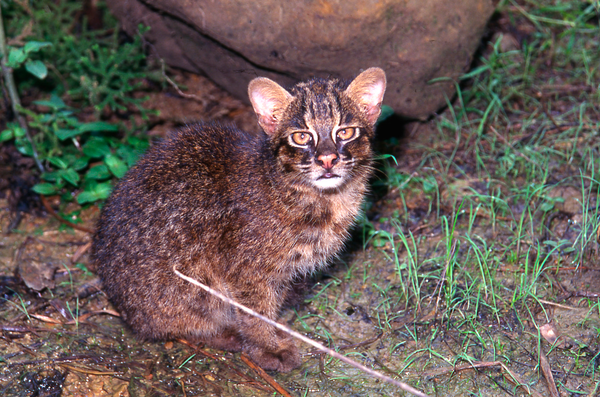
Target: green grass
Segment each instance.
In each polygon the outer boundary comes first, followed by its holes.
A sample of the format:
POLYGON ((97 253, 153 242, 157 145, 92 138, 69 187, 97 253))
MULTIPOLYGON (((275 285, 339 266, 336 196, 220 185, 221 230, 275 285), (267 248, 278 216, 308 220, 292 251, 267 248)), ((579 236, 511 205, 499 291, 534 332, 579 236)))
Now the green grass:
MULTIPOLYGON (((600 125, 600 5, 596 2, 506 1, 499 4, 500 16, 522 33, 519 47, 503 51, 502 39, 497 35, 482 52, 473 69, 456 82, 457 99, 433 121, 438 132, 434 142, 407 142, 413 154, 410 158, 381 156, 381 169, 385 175, 374 184, 378 191, 388 189, 381 206, 387 210, 376 222, 363 221, 368 260, 351 265, 352 271, 344 282, 362 293, 342 293, 343 285, 330 286, 327 293, 339 296, 338 306, 351 305, 365 309, 375 328, 384 333, 389 356, 385 366, 403 377, 418 372, 422 381, 436 372, 432 369, 485 361, 501 361, 514 375, 484 369, 457 393, 453 387, 460 382, 445 374, 445 386, 434 388, 443 395, 501 395, 498 390, 521 391, 532 388, 546 394, 545 383, 537 365, 532 373, 526 362, 540 363, 539 352, 547 354, 559 390, 573 390, 579 382, 588 396, 599 386, 598 369, 593 357, 600 352, 597 335, 599 299, 594 295, 564 298, 563 285, 574 294, 585 292, 571 288, 569 280, 590 269, 597 269, 599 213, 600 125), (564 336, 577 335, 572 326, 589 336, 584 344, 592 354, 560 348, 546 341, 537 328, 552 321, 563 327, 564 336), (560 309, 551 302, 588 311, 589 315, 573 324, 556 314, 560 309), (575 360, 574 378, 563 381, 568 360, 575 360), (406 169, 408 164, 418 164, 416 168, 406 169), (487 378, 485 372, 500 376, 487 378)), ((328 335, 333 342, 348 335, 341 329, 328 335)), ((357 326, 358 319, 346 318, 346 326, 357 326)), ((382 354, 370 349, 369 358, 382 354)))

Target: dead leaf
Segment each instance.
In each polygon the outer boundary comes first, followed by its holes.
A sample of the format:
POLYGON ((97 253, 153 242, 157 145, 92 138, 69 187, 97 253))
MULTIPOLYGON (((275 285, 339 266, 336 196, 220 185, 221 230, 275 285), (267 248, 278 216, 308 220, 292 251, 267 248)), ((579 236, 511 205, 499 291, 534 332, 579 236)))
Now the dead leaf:
POLYGON ((54 275, 58 266, 49 262, 43 262, 32 259, 28 260, 19 261, 18 270, 18 274, 28 287, 36 291, 40 291, 46 288, 52 288, 55 286, 54 279, 54 275))
POLYGON ((35 318, 41 321, 52 324, 57 324, 61 325, 64 323, 63 322, 52 318, 47 316, 35 314, 31 314, 30 316, 35 318))
POLYGON ((553 344, 555 343, 559 336, 558 330, 556 328, 553 324, 548 323, 543 325, 539 328, 541 334, 548 343, 553 344))

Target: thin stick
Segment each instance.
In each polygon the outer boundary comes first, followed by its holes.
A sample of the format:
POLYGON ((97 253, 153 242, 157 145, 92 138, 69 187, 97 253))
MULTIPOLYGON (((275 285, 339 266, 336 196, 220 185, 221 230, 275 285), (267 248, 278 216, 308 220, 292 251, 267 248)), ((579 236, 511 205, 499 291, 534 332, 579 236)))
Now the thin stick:
POLYGON ((49 213, 60 222, 68 226, 78 230, 92 234, 95 233, 95 230, 87 227, 75 224, 61 217, 51 206, 44 195, 40 195, 42 204, 49 213))
POLYGON ((506 373, 504 376, 509 381, 517 386, 522 388, 530 395, 537 397, 542 397, 542 395, 528 386, 528 385, 521 381, 519 377, 515 374, 503 363, 499 361, 487 362, 482 362, 478 361, 466 365, 441 368, 432 371, 428 371, 425 375, 429 377, 433 376, 434 377, 451 372, 457 372, 481 368, 486 368, 498 366, 500 367, 502 371, 506 373))
POLYGON ((385 382, 392 384, 413 395, 419 397, 431 397, 426 394, 404 383, 379 373, 365 366, 360 364, 341 354, 324 346, 317 342, 289 328, 270 319, 235 301, 227 297, 221 293, 213 289, 194 279, 183 274, 177 270, 175 265, 173 270, 177 276, 201 288, 214 296, 248 314, 255 317, 300 340, 326 353, 332 357, 340 360, 368 374, 385 382))
POLYGON ((162 75, 169 84, 176 90, 179 95, 185 98, 190 99, 194 99, 203 103, 204 99, 196 95, 192 94, 188 94, 184 93, 174 81, 167 76, 165 69, 165 64, 164 59, 160 58, 161 65, 162 75))
POLYGON ((560 304, 542 299, 539 299, 540 302, 545 304, 568 310, 574 310, 578 309, 576 307, 568 306, 560 304))
POLYGON ((110 371, 101 371, 78 367, 73 365, 65 364, 59 364, 59 366, 63 367, 72 371, 78 372, 91 375, 102 376, 110 376, 118 374, 118 372, 110 371))
POLYGON ((40 160, 32 138, 25 120, 19 111, 19 107, 21 106, 20 101, 13 76, 12 70, 13 69, 5 65, 8 58, 8 48, 7 48, 2 15, 2 8, 0 5, 0 52, 3 56, 0 60, 0 71, 4 76, 7 88, 11 101, 13 112, 20 126, 25 132, 27 138, 31 145, 34 159, 41 172, 44 172, 45 170, 40 160))
POLYGON ((286 390, 280 385, 269 375, 265 371, 252 361, 246 353, 242 352, 241 357, 242 361, 243 361, 255 371, 270 385, 274 388, 277 392, 285 397, 291 397, 290 393, 286 390))

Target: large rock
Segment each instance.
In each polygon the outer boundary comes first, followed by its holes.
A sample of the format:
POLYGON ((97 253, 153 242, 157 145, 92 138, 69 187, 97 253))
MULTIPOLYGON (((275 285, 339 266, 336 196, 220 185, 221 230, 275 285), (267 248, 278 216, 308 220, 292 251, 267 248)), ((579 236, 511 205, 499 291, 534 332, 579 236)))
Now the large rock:
POLYGON ((197 72, 202 72, 236 96, 247 100, 247 84, 255 76, 266 76, 286 85, 311 76, 352 78, 362 69, 377 65, 387 71, 388 89, 384 102, 402 116, 413 118, 425 118, 445 104, 445 96, 452 97, 455 85, 449 81, 430 84, 429 80, 440 77, 457 78, 470 64, 472 55, 479 43, 487 21, 494 9, 492 0, 307 0, 291 1, 269 0, 256 1, 226 0, 107 0, 110 7, 129 34, 136 34, 139 23, 152 27, 147 36, 168 64, 197 72))

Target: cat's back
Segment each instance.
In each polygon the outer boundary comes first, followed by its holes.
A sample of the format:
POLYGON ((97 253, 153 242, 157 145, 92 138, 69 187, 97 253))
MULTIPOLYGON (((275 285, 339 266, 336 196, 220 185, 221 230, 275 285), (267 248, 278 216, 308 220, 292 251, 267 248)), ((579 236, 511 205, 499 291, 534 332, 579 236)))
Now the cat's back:
POLYGON ((263 175, 264 162, 260 154, 264 138, 245 133, 234 127, 211 124, 194 124, 174 132, 168 138, 151 148, 127 174, 117 186, 108 203, 108 207, 116 205, 121 198, 128 207, 164 205, 173 208, 175 203, 184 206, 209 205, 208 199, 228 198, 231 194, 235 195, 248 184, 253 175, 263 175))
POLYGON ((215 124, 194 124, 175 132, 163 141, 153 146, 124 177, 117 185, 104 207, 98 222, 93 255, 111 254, 119 250, 105 251, 103 247, 121 245, 127 248, 124 253, 147 249, 146 244, 160 243, 166 246, 183 243, 197 235, 199 230, 207 233, 215 228, 215 221, 240 207, 251 208, 257 207, 251 201, 264 196, 255 192, 266 185, 261 180, 265 178, 265 158, 261 153, 264 137, 245 133, 237 128, 215 124))
POLYGON ((165 140, 151 148, 125 177, 118 187, 125 190, 129 188, 141 189, 149 194, 160 192, 174 195, 187 193, 197 195, 217 193, 223 194, 227 192, 214 192, 215 188, 228 186, 248 177, 264 165, 260 153, 264 138, 241 131, 235 127, 216 124, 194 124, 174 132, 165 140))

